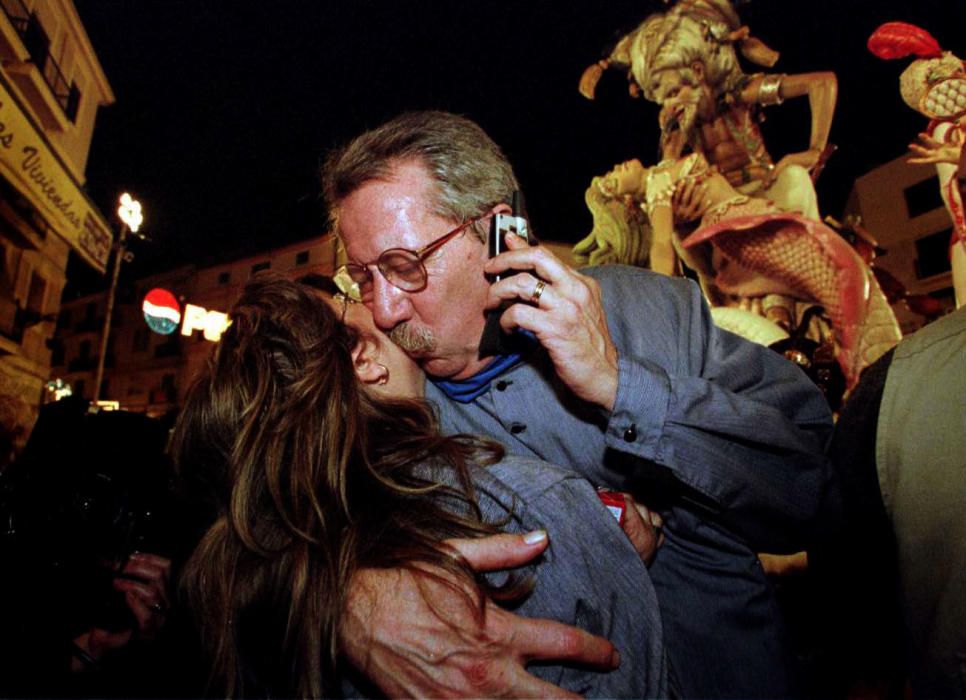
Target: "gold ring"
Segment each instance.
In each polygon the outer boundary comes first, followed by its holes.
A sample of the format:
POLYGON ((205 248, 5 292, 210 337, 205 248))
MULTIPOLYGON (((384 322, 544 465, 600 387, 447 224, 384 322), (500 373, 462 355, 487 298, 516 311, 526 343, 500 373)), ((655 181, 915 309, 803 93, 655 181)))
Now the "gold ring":
POLYGON ((536 304, 538 302, 546 286, 545 282, 542 280, 538 280, 530 296, 530 300, 536 304))

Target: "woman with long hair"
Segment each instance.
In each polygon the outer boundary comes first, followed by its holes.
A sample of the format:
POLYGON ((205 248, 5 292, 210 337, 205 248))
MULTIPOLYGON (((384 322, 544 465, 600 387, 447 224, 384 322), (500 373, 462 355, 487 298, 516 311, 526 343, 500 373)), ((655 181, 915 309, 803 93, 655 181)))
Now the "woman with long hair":
MULTIPOLYGON (((536 676, 574 692, 597 696, 655 696, 668 692, 662 641, 654 591, 642 559, 586 480, 536 460, 505 456, 500 445, 466 436, 441 437, 431 408, 422 401, 422 374, 376 327, 364 306, 330 300, 309 287, 269 274, 251 280, 230 314, 231 323, 187 397, 172 443, 173 455, 189 491, 204 495, 211 523, 186 566, 182 582, 199 624, 218 690, 228 695, 314 696, 365 693, 340 664, 338 633, 350 580, 360 568, 408 569, 466 591, 456 582, 474 578, 466 562, 440 542, 450 538, 472 538, 499 532, 549 531, 551 545, 537 565, 523 575, 481 578, 481 589, 492 598, 509 602, 518 613, 559 620, 608 637, 621 652, 621 668, 609 673, 550 665, 530 669, 536 676)), ((483 597, 467 592, 467 606, 482 611, 483 597)))

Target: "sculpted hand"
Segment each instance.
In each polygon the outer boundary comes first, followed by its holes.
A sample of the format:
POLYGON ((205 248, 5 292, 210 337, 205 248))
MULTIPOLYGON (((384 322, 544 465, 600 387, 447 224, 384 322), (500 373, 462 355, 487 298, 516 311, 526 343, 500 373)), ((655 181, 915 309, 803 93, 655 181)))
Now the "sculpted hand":
POLYGON ((533 332, 548 353, 560 378, 578 397, 609 410, 613 409, 616 399, 618 380, 618 353, 609 333, 602 304, 600 288, 596 280, 572 270, 546 249, 539 246, 532 247, 513 234, 507 236, 507 251, 488 261, 483 270, 495 275, 512 268, 521 272, 491 285, 487 302, 488 308, 496 308, 505 300, 521 300, 528 303, 513 304, 502 315, 501 323, 506 332, 519 327, 533 332))
MULTIPOLYGON (((556 660, 590 665, 605 670, 616 668, 620 659, 610 642, 572 627, 550 621, 520 618, 485 600, 481 615, 474 582, 455 580, 439 571, 447 582, 414 571, 366 569, 353 576, 347 606, 339 629, 343 650, 351 662, 390 697, 577 697, 526 673, 525 664, 533 660, 556 660)), ((547 545, 545 532, 541 540, 522 535, 499 535, 479 540, 453 540, 446 544, 463 555, 479 571, 517 566, 540 554, 547 545)))
POLYGON ((913 164, 928 164, 945 163, 958 164, 960 160, 961 146, 957 144, 941 142, 933 138, 926 133, 921 133, 917 136, 918 142, 909 143, 909 149, 914 155, 908 158, 907 162, 913 164))
POLYGON ((675 190, 672 196, 671 202, 675 223, 688 223, 696 220, 702 216, 710 204, 707 195, 707 183, 698 182, 691 178, 684 178, 675 190))
POLYGON ((773 170, 770 171, 764 182, 767 187, 774 183, 783 170, 792 165, 799 165, 810 171, 818 164, 821 157, 821 149, 810 149, 802 152, 789 154, 780 159, 773 170))

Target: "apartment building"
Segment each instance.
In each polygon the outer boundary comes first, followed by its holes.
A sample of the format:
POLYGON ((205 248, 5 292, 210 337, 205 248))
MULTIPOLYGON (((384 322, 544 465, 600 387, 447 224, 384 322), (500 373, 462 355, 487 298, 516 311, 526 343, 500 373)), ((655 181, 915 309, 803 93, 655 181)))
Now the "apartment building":
MULTIPOLYGON (((934 297, 950 310, 955 307, 952 279, 948 253, 952 222, 941 198, 939 181, 934 167, 906 163, 907 156, 901 156, 870 171, 856 180, 846 207, 846 215, 859 215, 868 230, 886 252, 875 259, 875 266, 885 269, 901 282, 909 294, 926 294, 934 297)), ((921 327, 925 319, 899 303, 893 308, 905 335, 921 327)))
MULTIPOLYGON (((202 312, 218 314, 227 312, 249 278, 261 270, 272 269, 293 279, 309 273, 331 274, 339 259, 335 236, 328 235, 278 248, 266 252, 207 267, 186 266, 119 285, 113 313, 101 393, 101 400, 117 401, 121 408, 160 416, 178 408, 192 378, 210 353, 212 344, 197 321, 202 312), (160 288, 169 291, 178 302, 181 320, 169 335, 157 333, 149 327, 142 309, 144 298, 151 290, 160 288)), ((107 291, 64 303, 59 316, 52 360, 52 378, 61 379, 72 387, 73 393, 92 399, 101 333, 107 302, 107 291)))
POLYGON ((5 408, 4 423, 13 420, 23 427, 31 424, 50 373, 50 350, 47 344, 53 334, 65 283, 68 257, 71 251, 97 270, 105 270, 112 243, 111 227, 84 192, 86 163, 98 109, 115 101, 112 91, 71 0, 0 0, 0 398, 5 408))

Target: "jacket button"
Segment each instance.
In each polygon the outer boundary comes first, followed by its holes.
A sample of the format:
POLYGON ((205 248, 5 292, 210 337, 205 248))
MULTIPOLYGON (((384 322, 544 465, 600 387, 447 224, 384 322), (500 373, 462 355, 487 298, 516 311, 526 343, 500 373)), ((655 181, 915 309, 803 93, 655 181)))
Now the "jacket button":
POLYGON ((519 423, 513 423, 510 427, 510 432, 515 435, 524 432, 526 429, 526 425, 519 423))
POLYGON ((636 424, 633 424, 624 431, 623 436, 624 441, 629 443, 633 442, 637 439, 636 424))
POLYGON ((496 389, 501 392, 505 391, 512 382, 513 381, 509 381, 501 380, 496 385, 496 389))

